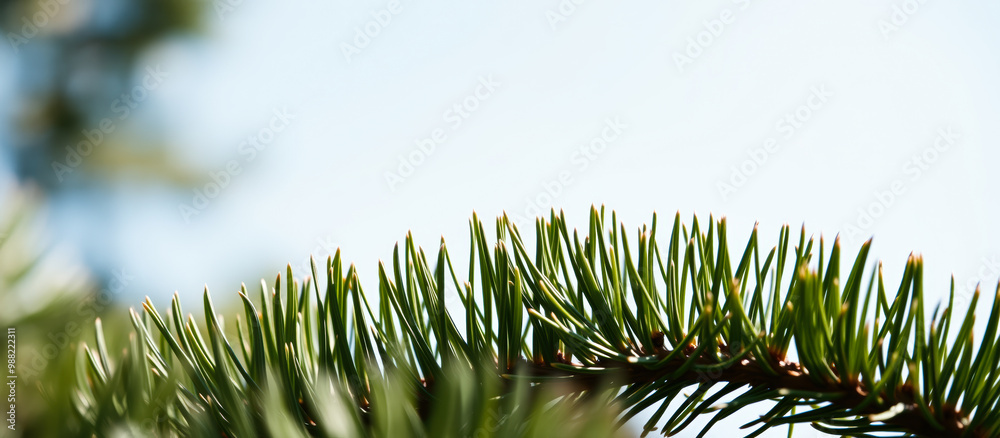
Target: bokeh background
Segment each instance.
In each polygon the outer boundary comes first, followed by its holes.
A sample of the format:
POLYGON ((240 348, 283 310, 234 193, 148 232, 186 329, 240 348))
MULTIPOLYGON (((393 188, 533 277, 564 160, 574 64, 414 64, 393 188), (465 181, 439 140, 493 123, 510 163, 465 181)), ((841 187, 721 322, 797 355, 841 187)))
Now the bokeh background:
POLYGON ((523 224, 555 207, 582 224, 591 205, 608 205, 631 228, 649 220, 651 212, 727 216, 735 242, 748 235, 757 220, 767 242, 785 222, 840 241, 850 253, 874 234, 873 254, 884 261, 887 278, 897 279, 911 250, 925 255, 927 295, 933 301, 946 297, 953 274, 960 302, 966 302, 978 282, 994 286, 1000 273, 1000 187, 996 175, 1000 135, 1000 34, 996 29, 1000 3, 888 0, 806 4, 749 0, 636 2, 554 0, 495 3, 434 3, 404 0, 351 2, 211 0, 0 0, 0 204, 10 208, 27 190, 40 212, 29 221, 37 242, 61 261, 44 277, 89 288, 119 306, 135 306, 146 295, 163 304, 173 292, 194 303, 206 285, 222 300, 240 287, 273 276, 287 264, 301 271, 310 256, 325 257, 339 248, 369 280, 408 230, 428 248, 445 236, 457 257, 465 246, 471 212, 487 218, 507 212, 523 224))

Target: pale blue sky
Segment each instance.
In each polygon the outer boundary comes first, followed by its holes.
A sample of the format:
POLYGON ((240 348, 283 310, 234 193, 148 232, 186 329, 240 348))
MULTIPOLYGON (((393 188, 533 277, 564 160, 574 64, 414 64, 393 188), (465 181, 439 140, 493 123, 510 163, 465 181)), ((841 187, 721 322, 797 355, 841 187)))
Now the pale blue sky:
POLYGON ((131 260, 154 294, 198 289, 203 282, 231 289, 234 276, 219 269, 219 263, 237 255, 260 269, 299 259, 330 236, 367 272, 409 228, 425 243, 442 236, 463 243, 467 219, 473 208, 488 218, 504 210, 520 213, 561 171, 572 171, 572 183, 550 203, 582 220, 591 203, 606 203, 634 225, 654 211, 727 215, 734 231, 748 233, 754 220, 771 233, 786 222, 831 236, 842 230, 898 178, 907 190, 863 233, 877 235, 876 251, 892 266, 900 266, 911 249, 926 254, 929 280, 944 283, 949 272, 977 269, 980 258, 999 252, 997 189, 989 167, 997 157, 998 59, 991 52, 998 35, 987 23, 989 5, 926 3, 886 40, 878 22, 891 19, 893 2, 849 2, 828 6, 741 3, 585 2, 553 30, 545 16, 558 2, 511 5, 435 5, 405 1, 386 27, 348 63, 340 47, 389 2, 370 2, 347 6, 305 1, 271 5, 246 3, 217 20, 206 41, 173 40, 150 53, 145 63, 162 65, 171 75, 135 117, 148 117, 207 174, 237 158, 245 169, 203 213, 184 223, 176 204, 191 201, 191 195, 149 198, 147 189, 123 191, 118 244, 126 254, 160 253, 131 260), (297 118, 250 162, 238 152, 242 139, 266 126, 275 108, 286 108, 297 118), (384 175, 437 128, 448 138, 392 191, 384 175), (727 8, 735 19, 680 72, 673 56, 727 8), (608 117, 619 119, 625 131, 583 170, 574 157, 580 146, 600 135, 608 117), (500 84, 457 129, 444 118, 446 110, 473 93, 482 76, 500 84), (906 163, 932 146, 939 129, 949 127, 962 136, 915 180, 906 163), (778 148, 726 199, 718 188, 770 137, 778 148), (789 136, 775 125, 806 102, 817 86, 833 95, 789 136))

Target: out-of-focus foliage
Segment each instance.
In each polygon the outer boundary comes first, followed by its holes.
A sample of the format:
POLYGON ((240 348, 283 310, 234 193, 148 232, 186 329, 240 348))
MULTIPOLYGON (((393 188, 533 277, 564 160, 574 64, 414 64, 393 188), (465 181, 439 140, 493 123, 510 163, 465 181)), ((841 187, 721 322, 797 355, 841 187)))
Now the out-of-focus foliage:
POLYGON ((40 214, 37 194, 29 191, 13 191, 0 195, 1 204, 0 215, 0 289, 3 295, 4 305, 0 307, 0 320, 8 324, 44 324, 67 319, 72 310, 71 303, 82 298, 92 289, 87 272, 68 259, 68 254, 55 252, 44 244, 44 236, 39 218, 40 214))
MULTIPOLYGON (((129 276, 120 272, 103 287, 80 262, 78 257, 57 242, 50 242, 44 230, 45 214, 38 190, 19 188, 0 194, 0 327, 16 330, 16 426, 14 436, 42 437, 47 436, 64 436, 70 431, 79 430, 79 424, 71 404, 70 390, 76 382, 75 359, 81 339, 94 337, 94 318, 104 317, 108 329, 118 332, 128 328, 128 320, 123 309, 115 301, 128 285, 129 276)), ((111 344, 114 349, 124 346, 124 340, 116 340, 111 344)))
POLYGON ((56 246, 46 245, 41 225, 37 193, 26 190, 0 194, 0 327, 15 329, 17 346, 16 413, 16 433, 25 436, 54 436, 66 430, 66 421, 73 422, 66 389, 74 382, 73 361, 77 343, 81 336, 90 336, 93 318, 113 309, 108 296, 102 298, 89 274, 69 255, 56 246))
POLYGON ((169 151, 154 139, 130 138, 117 140, 123 130, 119 129, 98 141, 90 154, 100 157, 115 156, 116 160, 94 159, 72 172, 61 172, 52 163, 65 163, 68 151, 87 139, 84 132, 100 129, 102 119, 111 116, 118 122, 118 114, 114 114, 114 100, 130 92, 139 80, 134 72, 145 68, 137 62, 148 49, 169 36, 197 31, 209 2, 196 0, 0 0, 0 29, 6 43, 15 54, 13 64, 4 68, 15 68, 18 94, 12 105, 12 136, 3 140, 13 151, 14 168, 19 180, 35 184, 46 192, 64 188, 59 184, 70 177, 80 183, 125 171, 149 175, 174 183, 186 183, 188 176, 170 160, 169 151))

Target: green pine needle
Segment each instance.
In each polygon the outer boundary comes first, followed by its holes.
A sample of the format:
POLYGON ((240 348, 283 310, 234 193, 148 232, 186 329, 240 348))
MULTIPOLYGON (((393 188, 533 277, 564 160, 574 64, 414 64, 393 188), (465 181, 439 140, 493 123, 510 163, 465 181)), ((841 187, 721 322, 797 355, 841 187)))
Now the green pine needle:
POLYGON ((776 426, 806 423, 825 433, 850 436, 991 437, 1000 433, 1000 346, 1000 300, 995 299, 982 342, 972 337, 977 291, 965 316, 955 312, 954 284, 946 307, 926 313, 921 256, 910 255, 896 294, 887 293, 880 266, 865 275, 871 241, 864 243, 842 279, 840 240, 828 247, 801 232, 794 247, 789 226, 782 227, 776 247, 760 249, 756 226, 741 254, 730 254, 725 219, 685 224, 676 215, 663 250, 657 243, 657 218, 633 235, 602 209, 592 209, 587 234, 571 233, 561 212, 536 223, 532 247, 507 217, 497 219, 497 240, 491 241, 477 215, 470 222, 471 250, 467 277, 458 277, 443 240, 436 254, 428 254, 408 235, 390 264, 379 264, 377 291, 366 295, 353 265, 345 268, 339 251, 302 282, 294 281, 290 267, 254 302, 244 286, 239 296, 244 311, 228 329, 205 290, 203 325, 184 315, 177 296, 165 316, 148 300, 131 317, 136 332, 122 358, 110 357, 98 319, 96 347, 82 349, 74 402, 86 436, 145 424, 147 433, 184 436, 567 436, 607 436, 639 411, 656 407, 643 430, 671 435, 692 425, 698 416, 709 416, 700 436, 740 409, 760 404, 774 407, 746 426, 750 437, 776 426))

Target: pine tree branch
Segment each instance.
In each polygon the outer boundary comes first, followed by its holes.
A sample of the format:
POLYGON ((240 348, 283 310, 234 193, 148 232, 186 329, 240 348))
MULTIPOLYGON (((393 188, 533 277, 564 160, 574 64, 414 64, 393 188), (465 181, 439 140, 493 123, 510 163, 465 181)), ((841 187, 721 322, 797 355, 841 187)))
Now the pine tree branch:
POLYGON ((88 349, 80 373, 80 416, 92 431, 104 430, 109 407, 103 396, 117 399, 111 418, 132 419, 141 413, 169 419, 162 431, 185 435, 197 431, 236 437, 263 428, 323 436, 331 403, 342 408, 337 421, 364 435, 444 433, 522 435, 550 423, 585 424, 609 406, 622 415, 604 425, 620 424, 647 408, 657 406, 644 428, 674 435, 705 413, 715 414, 700 434, 736 411, 766 402, 774 404, 748 436, 785 424, 806 423, 827 433, 852 436, 989 437, 1000 431, 1000 395, 999 300, 995 299, 982 342, 972 340, 977 291, 966 314, 956 314, 954 284, 946 308, 936 308, 927 323, 923 295, 923 262, 919 256, 910 256, 895 296, 887 292, 879 266, 863 281, 871 240, 862 246, 846 278, 842 280, 839 239, 829 248, 802 233, 793 247, 789 226, 781 229, 778 245, 761 252, 755 228, 739 258, 731 257, 725 221, 710 219, 706 229, 694 218, 689 227, 676 216, 664 251, 656 244, 657 220, 639 230, 631 247, 624 226, 605 227, 605 211, 594 209, 586 236, 570 232, 562 213, 536 223, 534 247, 530 248, 507 217, 498 218, 494 243, 475 214, 470 224, 471 246, 468 276, 459 278, 443 241, 433 264, 409 234, 390 264, 380 264, 377 294, 365 294, 353 265, 344 270, 339 251, 326 262, 326 288, 321 292, 316 266, 300 286, 290 269, 269 288, 263 283, 258 303, 241 293, 246 318, 235 332, 225 330, 206 290, 207 339, 190 316, 186 323, 177 297, 165 319, 147 299, 142 314, 132 314, 137 337, 118 368, 88 349), (265 400, 276 399, 287 420, 271 418, 265 400), (695 389, 668 418, 666 410, 684 389, 695 389), (163 393, 170 394, 160 406, 148 402, 163 393), (233 347, 226 333, 240 341, 233 347))
MULTIPOLYGON (((610 361, 599 362, 599 367, 610 371, 609 378, 554 369, 545 364, 532 364, 522 376, 566 377, 560 383, 568 393, 597 390, 608 385, 617 386, 650 385, 667 378, 671 381, 696 382, 701 384, 730 383, 751 388, 778 391, 779 396, 796 392, 801 396, 807 394, 819 394, 834 407, 861 417, 872 417, 897 409, 902 411, 883 422, 904 431, 918 431, 920 437, 942 438, 962 436, 969 429, 961 422, 966 416, 952 407, 942 413, 946 421, 941 422, 942 430, 938 430, 921 415, 911 386, 903 386, 896 395, 897 405, 891 405, 883 401, 873 403, 862 409, 857 409, 870 393, 869 388, 859 383, 844 385, 834 383, 819 385, 804 376, 801 366, 794 362, 772 362, 772 368, 780 369, 778 377, 765 372, 753 359, 744 359, 710 377, 695 371, 689 371, 675 375, 690 360, 706 365, 714 364, 710 360, 683 355, 672 360, 659 369, 652 370, 633 364, 610 361)), ((970 436, 979 438, 988 436, 981 432, 973 431, 970 436)), ((657 357, 665 357, 670 352, 660 352, 657 357)))

